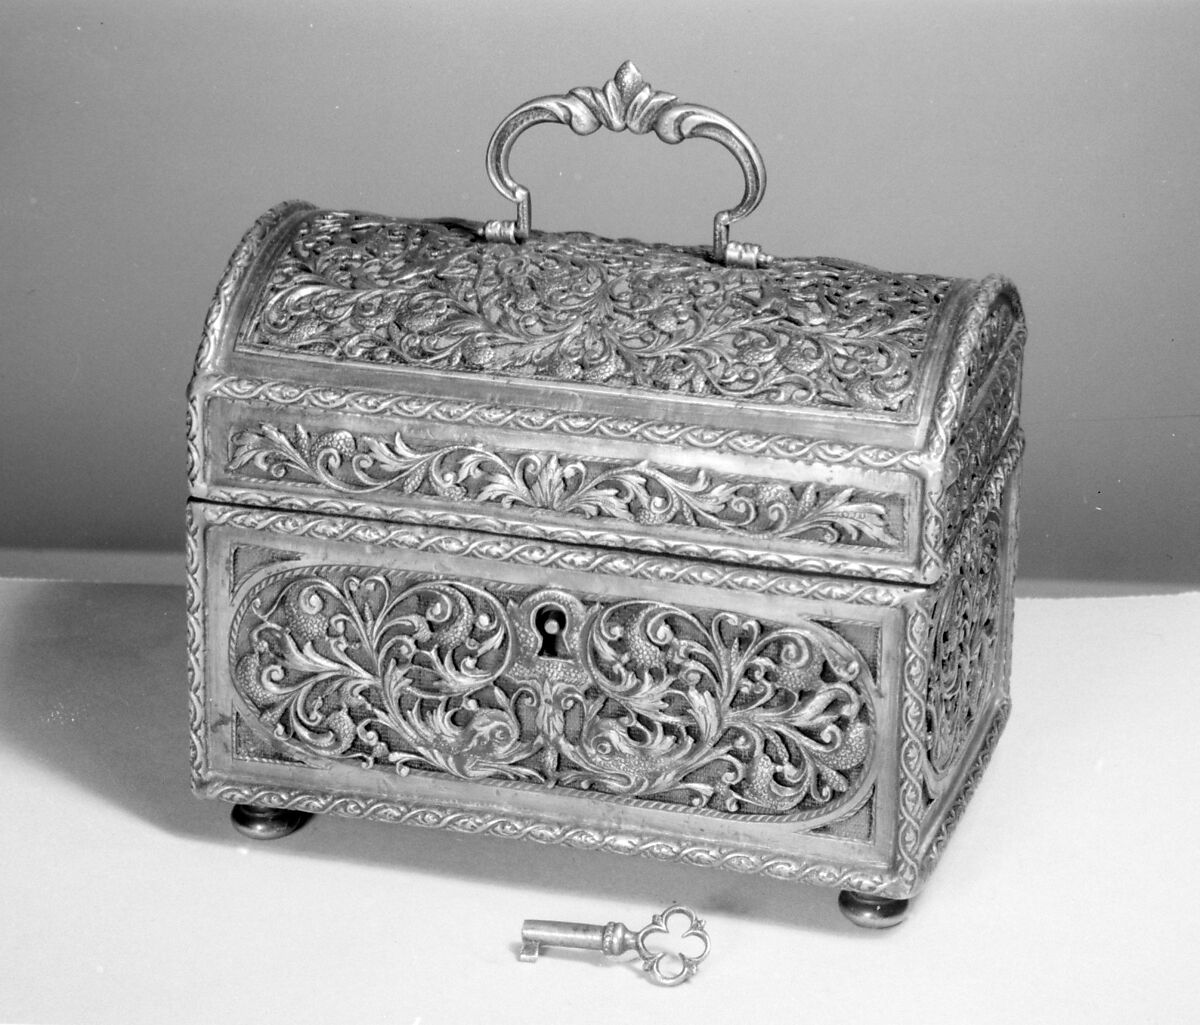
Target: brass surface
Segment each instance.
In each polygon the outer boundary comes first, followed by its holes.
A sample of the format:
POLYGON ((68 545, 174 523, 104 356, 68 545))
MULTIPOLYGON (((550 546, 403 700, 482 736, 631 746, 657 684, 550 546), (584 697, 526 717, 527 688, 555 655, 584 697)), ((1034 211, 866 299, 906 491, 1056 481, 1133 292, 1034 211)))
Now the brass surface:
MULTIPOLYGON (((574 235, 484 232, 463 222, 412 221, 287 203, 263 216, 236 251, 211 307, 189 397, 189 638, 193 783, 199 793, 259 808, 326 811, 756 872, 850 890, 849 901, 910 898, 934 867, 1007 719, 1018 477, 1022 445, 1017 409, 1026 326, 1011 283, 893 274, 842 261, 782 258, 736 267, 700 250, 574 235)), ((623 70, 609 87, 535 101, 529 110, 575 126, 649 129, 676 102, 623 70)), ((528 121, 519 109, 498 131, 489 158, 503 181, 509 147, 528 121)), ((746 175, 751 209, 762 185, 746 175)))
POLYGON ((688 138, 710 138, 732 152, 744 175, 745 191, 737 206, 720 212, 714 217, 712 259, 730 265, 754 267, 769 261, 755 244, 729 242, 729 225, 753 212, 761 201, 766 185, 766 173, 761 153, 745 132, 723 114, 702 105, 681 102, 672 94, 654 91, 631 62, 625 61, 610 81, 599 89, 578 87, 563 95, 541 97, 517 107, 498 126, 489 143, 485 160, 489 177, 496 189, 518 207, 516 222, 488 222, 482 232, 489 241, 524 242, 531 231, 531 197, 528 189, 514 180, 508 168, 512 146, 522 132, 539 123, 562 123, 583 136, 602 128, 641 134, 651 131, 662 141, 674 145, 688 138))
POLYGON ((658 984, 668 986, 680 985, 696 974, 700 964, 710 954, 711 944, 705 925, 690 908, 676 904, 654 915, 650 923, 635 932, 620 922, 609 922, 603 926, 569 922, 542 920, 526 920, 521 929, 522 945, 518 957, 525 962, 536 962, 543 946, 603 951, 609 958, 636 951, 643 970, 658 984), (677 942, 666 949, 660 949, 660 936, 674 939, 670 922, 679 918, 686 919, 686 927, 679 933, 677 942), (685 946, 693 953, 684 953, 685 946))

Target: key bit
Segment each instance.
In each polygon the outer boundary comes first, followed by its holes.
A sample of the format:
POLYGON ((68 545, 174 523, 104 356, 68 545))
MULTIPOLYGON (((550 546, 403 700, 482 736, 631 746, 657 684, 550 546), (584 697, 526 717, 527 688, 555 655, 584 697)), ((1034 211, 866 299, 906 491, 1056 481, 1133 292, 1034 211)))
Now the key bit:
POLYGON ((635 932, 620 922, 610 922, 604 925, 542 920, 525 920, 521 930, 522 944, 518 959, 528 962, 537 961, 542 945, 602 951, 606 956, 616 957, 634 950, 642 960, 642 967, 658 984, 670 986, 682 983, 696 973, 699 965, 709 954, 710 942, 704 923, 691 909, 681 905, 673 905, 653 917, 648 925, 635 932), (693 937, 700 941, 700 952, 695 955, 649 950, 646 940, 657 934, 672 935, 667 921, 676 916, 686 918, 688 924, 679 937, 681 941, 693 937), (680 969, 676 972, 669 972, 663 968, 664 960, 678 962, 680 969))

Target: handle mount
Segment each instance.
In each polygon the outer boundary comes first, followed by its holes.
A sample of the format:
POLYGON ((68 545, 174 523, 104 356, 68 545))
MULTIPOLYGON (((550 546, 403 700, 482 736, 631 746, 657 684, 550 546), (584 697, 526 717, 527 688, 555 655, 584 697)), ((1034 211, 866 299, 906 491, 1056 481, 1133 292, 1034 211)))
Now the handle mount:
POLYGON ((527 238, 532 224, 530 191, 511 176, 508 165, 513 144, 526 129, 541 123, 563 123, 580 135, 588 135, 603 127, 616 132, 628 130, 640 135, 652 131, 665 143, 676 144, 690 137, 709 138, 721 144, 735 156, 744 174, 745 187, 741 202, 716 214, 713 225, 713 260, 730 265, 754 267, 770 261, 756 244, 729 242, 729 225, 751 213, 759 204, 765 191, 766 177, 761 152, 743 130, 723 114, 704 106, 679 101, 675 95, 653 90, 630 61, 626 61, 602 88, 577 87, 562 95, 551 95, 528 101, 511 112, 495 130, 487 148, 486 163, 489 178, 501 195, 518 206, 516 221, 488 221, 482 232, 489 241, 516 243, 527 238))

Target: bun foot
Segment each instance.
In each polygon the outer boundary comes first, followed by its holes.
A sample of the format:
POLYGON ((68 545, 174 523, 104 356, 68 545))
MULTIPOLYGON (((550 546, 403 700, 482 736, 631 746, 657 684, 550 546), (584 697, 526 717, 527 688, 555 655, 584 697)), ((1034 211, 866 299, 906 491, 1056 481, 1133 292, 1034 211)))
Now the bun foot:
POLYGON ((861 928, 878 929, 890 928, 902 922, 907 915, 910 900, 872 896, 844 889, 839 895, 838 902, 842 913, 853 923, 861 928))
POLYGON ((288 835, 300 828, 312 817, 311 813, 290 809, 279 809, 247 804, 235 804, 231 812, 232 825, 242 834, 257 840, 266 840, 277 839, 288 835))

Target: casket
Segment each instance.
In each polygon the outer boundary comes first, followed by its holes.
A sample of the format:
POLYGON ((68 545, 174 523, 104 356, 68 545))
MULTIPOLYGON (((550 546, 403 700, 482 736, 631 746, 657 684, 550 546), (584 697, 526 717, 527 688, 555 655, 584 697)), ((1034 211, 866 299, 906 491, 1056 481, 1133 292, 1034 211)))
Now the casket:
POLYGON ((765 179, 758 150, 735 124, 714 111, 651 89, 628 63, 606 84, 522 105, 499 126, 486 155, 493 182, 519 209, 512 223, 414 220, 284 202, 257 221, 236 249, 212 302, 189 394, 189 628, 191 768, 196 793, 235 803, 235 821, 256 836, 277 836, 317 811, 737 870, 839 888, 844 910, 862 925, 892 924, 927 879, 979 779, 1006 720, 1016 546, 1019 385, 1026 328, 1010 282, 887 272, 844 260, 773 256, 729 239, 729 224, 758 205, 765 179), (532 230, 528 192, 509 176, 508 155, 519 132, 543 122, 717 141, 735 155, 747 180, 742 203, 716 216, 713 246, 683 247, 532 230))

